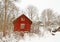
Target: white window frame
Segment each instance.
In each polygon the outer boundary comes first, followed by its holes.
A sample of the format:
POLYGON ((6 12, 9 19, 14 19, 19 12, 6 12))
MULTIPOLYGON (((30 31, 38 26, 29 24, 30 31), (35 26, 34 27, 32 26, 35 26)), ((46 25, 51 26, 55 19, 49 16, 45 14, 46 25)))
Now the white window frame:
POLYGON ((24 29, 25 28, 25 24, 22 23, 20 26, 21 29, 24 29))

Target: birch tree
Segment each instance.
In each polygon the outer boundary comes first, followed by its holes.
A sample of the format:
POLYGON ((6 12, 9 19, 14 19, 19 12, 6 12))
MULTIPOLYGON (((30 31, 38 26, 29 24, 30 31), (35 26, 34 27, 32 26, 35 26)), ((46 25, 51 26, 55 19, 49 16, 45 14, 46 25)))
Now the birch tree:
MULTIPOLYGON (((3 34, 7 31, 9 31, 12 30, 13 27, 13 21, 18 16, 18 11, 20 10, 15 6, 15 4, 13 3, 15 0, 2 0, 0 1, 0 30, 4 32, 3 34)), ((17 0, 16 1, 17 1, 17 0)))
POLYGON ((0 31, 2 31, 3 27, 3 26, 4 22, 3 24, 4 20, 4 6, 2 1, 0 1, 0 31))
POLYGON ((2 39, 3 33, 2 34, 4 22, 4 6, 2 0, 0 2, 0 39, 2 39))

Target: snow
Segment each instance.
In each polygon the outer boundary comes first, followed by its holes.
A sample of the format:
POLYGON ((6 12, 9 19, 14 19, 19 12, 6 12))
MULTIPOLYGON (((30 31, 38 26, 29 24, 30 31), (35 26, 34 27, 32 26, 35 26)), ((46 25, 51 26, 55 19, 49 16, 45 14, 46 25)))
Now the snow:
POLYGON ((45 36, 41 37, 36 36, 31 38, 30 37, 26 37, 25 40, 21 40, 18 42, 60 42, 60 32, 57 32, 55 36, 54 36, 49 33, 50 34, 45 34, 45 36))
POLYGON ((30 34, 25 33, 23 38, 19 38, 19 36, 16 37, 16 39, 13 33, 10 35, 10 38, 8 34, 6 37, 2 37, 2 39, 0 39, 0 42, 5 42, 3 41, 8 42, 60 42, 60 32, 56 32, 55 35, 51 35, 51 33, 50 33, 46 31, 45 31, 43 36, 38 36, 40 35, 35 34, 31 36, 28 35, 30 34))

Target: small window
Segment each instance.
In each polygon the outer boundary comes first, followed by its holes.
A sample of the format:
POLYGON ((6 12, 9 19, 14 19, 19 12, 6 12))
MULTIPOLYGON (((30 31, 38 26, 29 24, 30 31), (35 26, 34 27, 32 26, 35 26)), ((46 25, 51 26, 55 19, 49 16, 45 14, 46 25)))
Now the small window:
POLYGON ((21 21, 25 21, 25 19, 23 18, 21 18, 21 21))
POLYGON ((20 26, 22 29, 25 28, 25 24, 21 24, 21 26, 20 26))

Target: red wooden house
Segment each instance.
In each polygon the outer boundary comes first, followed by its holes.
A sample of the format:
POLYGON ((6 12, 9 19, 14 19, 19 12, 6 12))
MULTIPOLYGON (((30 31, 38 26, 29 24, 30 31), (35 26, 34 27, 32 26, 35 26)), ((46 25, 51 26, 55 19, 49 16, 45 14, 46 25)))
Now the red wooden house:
POLYGON ((21 32, 19 31, 27 32, 25 31, 29 32, 31 29, 31 27, 32 21, 27 17, 23 14, 22 15, 18 17, 18 18, 13 21, 14 27, 14 31, 16 31, 21 32))

